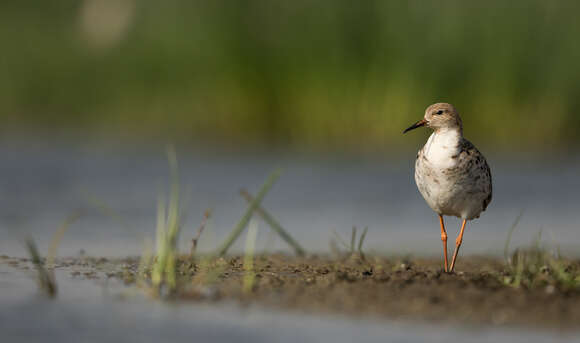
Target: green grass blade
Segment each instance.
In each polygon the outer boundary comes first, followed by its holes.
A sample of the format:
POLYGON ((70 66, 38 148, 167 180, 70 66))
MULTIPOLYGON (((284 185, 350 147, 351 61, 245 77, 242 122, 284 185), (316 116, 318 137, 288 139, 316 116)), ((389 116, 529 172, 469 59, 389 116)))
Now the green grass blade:
POLYGON ((167 227, 169 244, 173 247, 175 245, 179 229, 179 197, 180 199, 179 190, 179 178, 177 157, 174 147, 170 146, 167 151, 168 161, 170 169, 170 180, 171 184, 170 189, 170 197, 168 209, 167 227))
POLYGON ((346 242, 337 231, 333 229, 332 232, 332 234, 334 238, 339 244, 343 246, 344 249, 349 249, 349 245, 346 242))
POLYGON ((355 247, 356 239, 357 228, 353 226, 351 235, 350 252, 352 255, 355 251, 355 247))
POLYGON ((46 269, 35 243, 32 238, 28 238, 25 243, 30 256, 32 262, 37 270, 39 286, 40 290, 44 292, 47 296, 51 297, 55 297, 57 293, 57 286, 54 277, 53 273, 46 269))
POLYGON ((507 263, 509 259, 509 247, 512 237, 512 235, 519 223, 523 215, 524 211, 522 210, 516 218, 509 230, 508 233, 504 247, 504 259, 507 263))
POLYGON ((246 237, 244 259, 243 267, 245 272, 243 282, 243 292, 247 294, 252 291, 255 282, 254 263, 255 245, 258 231, 258 227, 257 222, 254 220, 250 222, 248 230, 246 237))
POLYGON ((359 240, 358 248, 358 252, 362 255, 363 255, 362 249, 366 236, 368 229, 368 227, 365 227, 361 236, 359 240))
POLYGON ((69 227, 81 217, 84 213, 78 211, 65 219, 63 223, 59 228, 54 234, 51 241, 47 255, 47 265, 51 266, 54 264, 57 252, 58 246, 59 246, 63 236, 67 232, 69 227))
MULTIPOLYGON (((262 207, 258 206, 256 209, 256 211, 272 229, 275 232, 290 246, 294 249, 295 253, 300 256, 305 256, 305 251, 297 241, 292 237, 290 235, 272 215, 262 207)), ((254 200, 253 196, 248 192, 243 189, 239 193, 251 204, 254 200)))
POLYGON ((178 167, 176 154, 173 148, 169 147, 167 152, 170 171, 170 192, 167 205, 161 197, 158 204, 157 223, 157 258, 151 276, 153 286, 158 295, 162 285, 167 285, 169 293, 175 292, 177 285, 176 264, 176 260, 178 256, 178 237, 180 228, 178 167))
POLYGON ((279 168, 269 175, 266 181, 262 186, 255 199, 251 203, 242 217, 223 243, 217 251, 217 255, 221 256, 225 255, 231 246, 236 240, 247 225, 252 215, 263 199, 275 182, 281 175, 281 171, 279 168))
POLYGON ((152 275, 151 276, 152 280, 152 284, 156 287, 160 286, 163 280, 163 276, 165 263, 166 250, 166 230, 165 225, 166 217, 165 202, 161 196, 158 200, 157 216, 156 235, 156 262, 153 267, 152 275))

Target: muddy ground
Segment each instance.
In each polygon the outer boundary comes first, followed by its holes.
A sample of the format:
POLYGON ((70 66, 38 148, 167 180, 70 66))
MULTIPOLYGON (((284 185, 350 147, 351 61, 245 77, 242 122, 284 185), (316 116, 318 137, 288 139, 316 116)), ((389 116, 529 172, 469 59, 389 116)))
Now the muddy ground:
MULTIPOLYGON (((183 258, 178 264, 179 286, 171 301, 214 302, 235 300, 244 305, 253 304, 312 313, 327 313, 396 319, 473 324, 518 325, 554 328, 580 328, 580 288, 551 278, 549 268, 542 270, 533 285, 520 284, 515 288, 513 281, 514 273, 501 260, 481 257, 461 257, 453 274, 443 273, 440 259, 368 257, 364 259, 355 255, 348 258, 335 258, 311 256, 304 259, 283 255, 257 256, 252 273, 244 270, 243 257, 234 257, 209 261, 183 258), (247 275, 255 275, 253 282, 247 275)), ((139 260, 135 258, 115 259, 78 257, 58 260, 55 268, 69 271, 70 277, 92 279, 119 278, 129 285, 147 285, 148 279, 139 281, 139 260)), ((33 268, 28 260, 2 256, 0 262, 22 269, 33 268)), ((580 270, 580 261, 569 261, 565 269, 574 272, 580 270)))

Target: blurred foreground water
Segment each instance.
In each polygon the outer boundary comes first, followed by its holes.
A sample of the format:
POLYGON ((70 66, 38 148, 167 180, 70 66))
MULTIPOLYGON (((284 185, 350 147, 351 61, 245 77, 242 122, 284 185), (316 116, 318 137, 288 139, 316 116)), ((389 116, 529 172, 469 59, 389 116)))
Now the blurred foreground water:
MULTIPOLYGON (((413 179, 414 150, 398 155, 369 156, 361 157, 330 155, 302 155, 286 153, 224 153, 200 149, 178 149, 183 212, 186 216, 181 236, 183 250, 187 251, 205 210, 213 209, 212 219, 200 243, 203 251, 217 246, 242 215, 248 204, 237 193, 242 186, 255 193, 268 174, 276 167, 284 168, 284 174, 265 199, 263 206, 310 252, 328 252, 333 229, 347 238, 352 226, 369 227, 365 249, 383 254, 440 255, 440 233, 436 216, 426 205, 416 189, 413 179)), ((123 147, 97 145, 77 145, 66 141, 48 144, 41 139, 24 141, 10 140, 0 145, 0 255, 25 256, 22 240, 29 235, 38 241, 41 251, 45 251, 54 232, 70 217, 80 212, 81 217, 71 224, 59 247, 59 255, 76 255, 81 251, 94 256, 124 256, 141 254, 145 238, 154 238, 156 206, 159 195, 168 189, 168 167, 164 146, 123 147)), ((574 158, 486 153, 494 176, 494 198, 487 212, 468 226, 462 254, 501 254, 509 228, 523 209, 523 216, 514 234, 511 246, 529 245, 542 231, 542 242, 572 255, 580 255, 580 230, 576 215, 580 201, 577 196, 580 184, 580 159, 574 158)), ((290 251, 281 240, 269 233, 266 224, 260 223, 258 249, 290 251)), ((447 219, 448 231, 453 239, 459 227, 459 220, 447 219)), ((233 248, 240 251, 242 245, 237 243, 233 248)))
POLYGON ((51 300, 40 297, 36 292, 33 272, 19 271, 0 263, 0 327, 3 341, 12 342, 158 342, 162 341, 181 342, 334 342, 446 342, 454 341, 475 342, 569 342, 576 339, 574 332, 540 331, 532 329, 521 330, 510 328, 417 324, 400 321, 381 321, 370 318, 351 319, 339 316, 325 316, 296 313, 284 313, 256 307, 240 307, 230 303, 213 304, 181 303, 165 303, 144 298, 136 289, 126 289, 114 281, 104 282, 71 278, 68 271, 62 270, 57 273, 60 291, 58 300, 51 300))

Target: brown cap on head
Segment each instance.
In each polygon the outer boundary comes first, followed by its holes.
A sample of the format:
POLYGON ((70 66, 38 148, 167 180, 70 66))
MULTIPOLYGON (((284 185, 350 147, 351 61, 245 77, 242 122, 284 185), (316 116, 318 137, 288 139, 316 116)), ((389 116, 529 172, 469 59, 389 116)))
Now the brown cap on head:
POLYGON ((458 129, 462 132, 462 122, 458 113, 454 106, 448 103, 435 103, 427 108, 425 112, 424 119, 416 123, 404 131, 405 133, 419 127, 428 126, 436 131, 440 129, 458 129))

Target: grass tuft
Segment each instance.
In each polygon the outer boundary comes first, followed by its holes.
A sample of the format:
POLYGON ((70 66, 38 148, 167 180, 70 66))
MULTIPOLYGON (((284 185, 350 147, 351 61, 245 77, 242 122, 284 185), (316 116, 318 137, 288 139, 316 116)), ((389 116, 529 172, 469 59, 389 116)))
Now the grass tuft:
POLYGON ((184 291, 178 288, 178 274, 194 276, 189 280, 192 286, 209 286, 217 281, 225 267, 224 260, 220 257, 225 254, 241 233, 246 226, 251 223, 247 234, 244 261, 244 272, 243 289, 245 293, 252 291, 255 281, 255 276, 253 263, 257 230, 257 222, 250 222, 253 214, 260 205, 262 200, 281 174, 280 170, 274 171, 263 184, 256 198, 251 201, 247 210, 222 245, 215 252, 198 256, 198 242, 211 216, 211 211, 206 211, 196 236, 192 240, 192 245, 189 257, 179 260, 178 241, 182 219, 180 212, 179 180, 177 158, 174 149, 170 148, 168 152, 168 158, 171 175, 170 180, 171 185, 167 201, 162 195, 158 200, 156 234, 156 244, 155 255, 151 254, 148 244, 140 262, 137 281, 139 285, 144 287, 157 297, 175 296, 179 291, 184 291), (199 258, 199 263, 195 265, 195 260, 199 258), (150 282, 147 281, 150 274, 150 282))
POLYGON ((330 241, 330 246, 331 250, 335 255, 339 256, 358 257, 365 261, 365 254, 363 250, 364 243, 368 230, 366 226, 358 239, 358 244, 357 241, 357 232, 358 230, 356 226, 353 226, 350 239, 350 244, 347 244, 345 240, 334 230, 332 232, 333 236, 330 241), (338 246, 342 246, 342 249, 338 246), (343 251, 344 248, 347 251, 343 251))
POLYGON ((523 215, 524 211, 522 210, 516 218, 508 231, 508 233, 504 247, 504 258, 506 262, 508 262, 509 256, 509 247, 513 233, 518 225, 523 215))
POLYGON ((577 265, 564 258, 557 251, 552 251, 542 246, 541 241, 541 230, 530 247, 526 248, 515 249, 509 258, 506 259, 506 268, 499 280, 505 285, 516 288, 524 288, 531 289, 542 287, 553 286, 563 290, 575 289, 580 288, 580 271, 577 265))
POLYGON ((171 184, 169 198, 167 204, 162 196, 158 201, 156 251, 157 255, 152 269, 151 278, 154 294, 159 296, 164 294, 166 289, 168 295, 173 294, 177 290, 176 262, 178 255, 178 237, 180 229, 179 188, 178 166, 176 154, 174 148, 168 148, 168 159, 171 175, 171 184))

